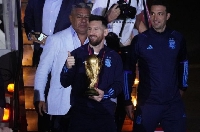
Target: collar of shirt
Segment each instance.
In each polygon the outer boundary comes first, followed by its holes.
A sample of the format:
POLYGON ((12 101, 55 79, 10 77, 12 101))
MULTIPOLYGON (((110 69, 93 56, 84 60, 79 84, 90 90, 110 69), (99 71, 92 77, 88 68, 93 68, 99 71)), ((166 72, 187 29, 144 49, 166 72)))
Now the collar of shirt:
MULTIPOLYGON (((76 32, 73 28, 72 26, 68 27, 71 28, 71 32, 73 40, 74 49, 75 49, 81 46, 81 43, 76 32)), ((88 43, 89 42, 88 38, 84 41, 84 45, 88 43)))

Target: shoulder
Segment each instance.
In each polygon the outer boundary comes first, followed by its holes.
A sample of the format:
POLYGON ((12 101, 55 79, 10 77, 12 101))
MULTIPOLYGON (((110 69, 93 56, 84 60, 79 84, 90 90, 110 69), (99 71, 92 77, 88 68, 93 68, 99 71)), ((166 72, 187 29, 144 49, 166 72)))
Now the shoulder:
POLYGON ((50 41, 54 43, 56 42, 57 43, 60 41, 66 41, 64 40, 68 41, 66 40, 70 41, 72 39, 68 39, 71 38, 72 35, 70 31, 71 31, 70 28, 66 28, 68 29, 65 29, 56 33, 51 35, 47 37, 47 43, 51 42, 50 41))
POLYGON ((70 53, 73 55, 82 55, 83 51, 85 54, 85 52, 89 52, 87 50, 88 47, 88 44, 84 44, 86 45, 83 45, 75 49, 70 53))
POLYGON ((106 47, 106 56, 108 57, 112 57, 114 60, 121 59, 120 55, 119 54, 119 53, 114 50, 109 48, 109 47, 106 46, 105 49, 106 47))
POLYGON ((67 28, 52 35, 51 36, 52 38, 56 37, 54 38, 61 37, 67 37, 71 36, 71 28, 69 28, 71 27, 67 28))
POLYGON ((183 38, 183 35, 179 32, 175 30, 172 30, 171 33, 172 35, 179 38, 183 38))

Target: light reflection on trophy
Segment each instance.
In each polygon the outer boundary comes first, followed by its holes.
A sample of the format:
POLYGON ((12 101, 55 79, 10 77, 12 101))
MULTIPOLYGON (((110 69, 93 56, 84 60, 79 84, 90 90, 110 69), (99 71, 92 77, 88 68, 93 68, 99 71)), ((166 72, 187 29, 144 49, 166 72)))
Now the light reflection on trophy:
POLYGON ((97 88, 98 80, 98 76, 100 72, 101 68, 102 65, 100 60, 97 56, 93 54, 94 55, 89 55, 86 60, 85 63, 86 74, 88 78, 90 83, 88 87, 88 89, 85 93, 85 95, 90 96, 97 96, 100 94, 93 88, 97 88))

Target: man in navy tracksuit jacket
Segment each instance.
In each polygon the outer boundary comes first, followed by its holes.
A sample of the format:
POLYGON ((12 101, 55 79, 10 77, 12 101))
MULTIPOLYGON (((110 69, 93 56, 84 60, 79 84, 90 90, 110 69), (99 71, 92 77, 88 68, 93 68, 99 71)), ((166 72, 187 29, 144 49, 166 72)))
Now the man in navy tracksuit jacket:
POLYGON ((188 63, 186 47, 186 43, 182 35, 178 32, 170 29, 165 26, 166 22, 169 18, 167 7, 161 0, 157 0, 152 3, 150 15, 150 19, 152 24, 152 28, 140 34, 132 41, 131 50, 131 61, 133 68, 138 61, 139 73, 139 81, 137 97, 138 102, 135 113, 134 122, 134 132, 153 132, 158 124, 160 123, 165 132, 186 132, 186 117, 183 103, 181 99, 181 93, 187 89, 188 67, 188 63))
MULTIPOLYGON (((97 85, 98 89, 104 92, 102 100, 98 101, 90 98, 84 94, 88 88, 89 84, 85 68, 85 61, 88 56, 92 54, 96 54, 96 52, 93 45, 91 48, 91 41, 95 39, 99 34, 99 30, 107 29, 106 24, 102 27, 100 23, 101 19, 106 19, 101 16, 94 16, 90 17, 89 31, 88 31, 90 43, 89 43, 78 48, 71 52, 71 56, 73 56, 75 60, 75 65, 71 68, 69 70, 65 64, 61 73, 61 83, 63 87, 72 86, 71 97, 70 101, 72 106, 71 110, 72 114, 70 127, 70 131, 94 132, 92 131, 99 132, 106 131, 115 132, 116 128, 114 120, 114 114, 116 106, 116 98, 118 94, 122 91, 123 85, 123 66, 122 61, 118 53, 104 45, 104 41, 101 41, 102 48, 99 51, 97 57, 102 61, 102 65, 98 79, 99 78, 97 85), (102 18, 99 20, 97 19, 102 18)), ((102 38, 102 36, 98 38, 102 38)))

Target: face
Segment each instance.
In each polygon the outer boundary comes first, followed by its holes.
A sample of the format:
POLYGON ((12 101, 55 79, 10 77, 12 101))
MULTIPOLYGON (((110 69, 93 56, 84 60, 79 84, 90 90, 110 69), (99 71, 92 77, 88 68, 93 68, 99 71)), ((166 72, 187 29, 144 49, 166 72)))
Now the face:
POLYGON ((151 23, 153 28, 158 32, 163 32, 165 29, 167 20, 170 18, 170 13, 167 13, 166 11, 166 7, 161 5, 153 5, 152 7, 151 5, 150 17, 151 23))
POLYGON ((86 34, 87 32, 87 30, 89 22, 90 10, 85 8, 78 8, 74 9, 74 10, 70 16, 70 21, 72 25, 72 26, 77 33, 80 34, 86 34))
POLYGON ((88 35, 89 41, 92 46, 96 46, 100 44, 100 43, 104 44, 105 37, 108 33, 108 32, 107 28, 103 26, 101 21, 91 21, 89 24, 87 34, 88 32, 88 35))

